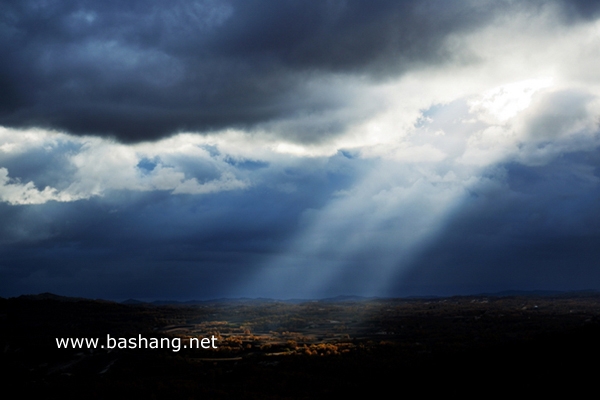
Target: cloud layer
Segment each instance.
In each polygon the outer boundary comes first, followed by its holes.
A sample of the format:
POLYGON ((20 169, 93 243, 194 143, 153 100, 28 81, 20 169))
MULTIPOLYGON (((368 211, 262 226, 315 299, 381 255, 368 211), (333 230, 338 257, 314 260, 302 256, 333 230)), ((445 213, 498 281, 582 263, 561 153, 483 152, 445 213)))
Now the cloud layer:
MULTIPOLYGON (((343 111, 356 98, 348 99, 341 83, 349 77, 370 82, 389 79, 412 70, 475 63, 482 60, 461 43, 462 38, 500 20, 522 15, 529 17, 555 10, 555 23, 571 25, 596 14, 598 8, 595 2, 559 2, 543 1, 516 3, 509 1, 333 1, 307 5, 301 2, 261 1, 132 1, 128 2, 46 1, 4 1, 1 7, 0 38, 0 57, 4 60, 0 69, 0 124, 11 127, 46 127, 81 135, 111 135, 124 142, 152 140, 183 131, 203 131, 227 128, 254 128, 262 124, 343 111)), ((296 140, 314 142, 338 133, 350 122, 346 112, 343 118, 295 130, 296 140)))
POLYGON ((0 208, 0 295, 39 291, 112 298, 193 298, 231 296, 315 297, 342 294, 390 295, 470 293, 487 290, 600 288, 600 272, 595 265, 599 158, 600 73, 597 67, 600 32, 597 3, 581 1, 487 2, 430 1, 330 2, 310 6, 301 2, 204 1, 192 2, 3 2, 0 24, 0 91, 0 208))

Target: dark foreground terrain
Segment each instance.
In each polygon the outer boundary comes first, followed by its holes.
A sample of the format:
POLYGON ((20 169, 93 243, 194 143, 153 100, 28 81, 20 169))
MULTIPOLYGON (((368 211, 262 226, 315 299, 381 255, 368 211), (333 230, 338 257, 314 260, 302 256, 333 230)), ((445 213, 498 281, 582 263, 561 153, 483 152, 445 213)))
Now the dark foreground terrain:
POLYGON ((0 346, 4 388, 17 387, 20 394, 43 393, 45 398, 204 398, 320 398, 344 395, 382 396, 390 389, 399 395, 452 394, 471 396, 530 394, 583 394, 596 388, 600 350, 600 294, 490 297, 455 297, 440 299, 342 299, 292 303, 263 300, 205 302, 192 305, 123 304, 45 295, 0 299, 0 346), (144 337, 179 341, 181 348, 146 349, 134 348, 58 348, 56 338, 99 338, 98 346, 106 344, 107 335, 116 338, 144 337), (210 338, 215 336, 217 349, 182 348, 195 338, 210 338))

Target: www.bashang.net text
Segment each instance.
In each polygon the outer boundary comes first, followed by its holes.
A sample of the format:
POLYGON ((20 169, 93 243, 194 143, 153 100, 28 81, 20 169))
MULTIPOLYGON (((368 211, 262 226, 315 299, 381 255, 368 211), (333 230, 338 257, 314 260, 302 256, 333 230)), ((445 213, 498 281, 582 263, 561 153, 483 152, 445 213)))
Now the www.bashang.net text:
POLYGON ((108 333, 105 341, 101 343, 100 338, 56 338, 56 343, 58 348, 73 349, 170 349, 174 352, 178 352, 182 349, 218 349, 216 344, 217 338, 213 335, 209 338, 197 338, 193 337, 188 339, 183 340, 179 337, 169 338, 145 338, 141 334, 136 337, 126 338, 112 337, 108 333))

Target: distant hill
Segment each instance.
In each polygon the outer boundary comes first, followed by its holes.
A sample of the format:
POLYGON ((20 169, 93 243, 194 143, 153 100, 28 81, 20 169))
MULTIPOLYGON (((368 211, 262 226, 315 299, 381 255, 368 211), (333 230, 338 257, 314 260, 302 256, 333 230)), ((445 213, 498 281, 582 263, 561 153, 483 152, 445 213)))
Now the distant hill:
POLYGON ((51 293, 48 292, 35 295, 22 295, 18 297, 19 299, 32 300, 51 300, 68 302, 83 301, 89 301, 90 299, 83 298, 77 297, 70 297, 58 295, 51 293))
POLYGON ((570 297, 591 296, 600 294, 597 290, 588 289, 590 290, 570 291, 537 290, 528 291, 526 290, 514 290, 504 291, 492 293, 483 293, 474 296, 502 297, 511 297, 515 296, 526 297, 570 297))
MULTIPOLYGON (((309 302, 338 303, 343 302, 357 302, 387 299, 384 297, 370 297, 351 295, 341 295, 336 297, 316 299, 283 299, 261 298, 222 298, 206 300, 188 300, 184 301, 174 300, 157 300, 148 302, 130 298, 118 303, 128 305, 203 305, 224 303, 243 304, 281 303, 294 304, 309 302)), ((599 296, 600 292, 596 290, 588 289, 590 290, 570 291, 542 290, 508 290, 499 292, 452 296, 438 296, 434 295, 426 296, 413 296, 397 297, 402 299, 419 300, 438 299, 454 297, 576 297, 599 296)), ((50 300, 66 302, 91 301, 108 302, 113 302, 108 300, 62 296, 47 292, 34 295, 24 295, 18 296, 19 299, 36 300, 50 300)))
POLYGON ((123 304, 132 305, 149 304, 146 302, 142 301, 131 298, 121 302, 123 304))
POLYGON ((44 300, 51 300, 65 302, 93 301, 102 302, 106 302, 113 303, 112 301, 101 299, 94 299, 78 297, 71 297, 58 295, 48 292, 34 295, 22 295, 17 297, 18 299, 39 301, 44 300))

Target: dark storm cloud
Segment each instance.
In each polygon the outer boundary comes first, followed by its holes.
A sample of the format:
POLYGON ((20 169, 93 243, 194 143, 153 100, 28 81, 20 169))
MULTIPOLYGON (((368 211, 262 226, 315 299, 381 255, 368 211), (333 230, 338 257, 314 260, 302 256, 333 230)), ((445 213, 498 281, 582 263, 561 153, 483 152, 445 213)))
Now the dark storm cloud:
MULTIPOLYGON (((42 126, 80 134, 113 135, 124 142, 152 139, 184 130, 207 130, 233 126, 244 127, 297 114, 340 107, 345 101, 333 95, 311 94, 301 89, 306 82, 327 73, 348 73, 380 79, 419 65, 457 61, 461 55, 442 46, 447 35, 483 25, 509 4, 495 1, 474 7, 463 1, 335 1, 311 3, 296 1, 208 1, 101 1, 4 1, 0 7, 0 124, 12 127, 42 126)), ((577 1, 576 10, 587 10, 591 5, 577 1)))
POLYGON ((578 290, 596 288, 600 285, 600 270, 598 266, 600 231, 600 215, 598 211, 600 159, 596 151, 566 154, 548 165, 531 167, 513 163, 499 166, 506 173, 502 180, 506 187, 491 190, 474 187, 470 196, 446 225, 437 239, 420 254, 409 270, 392 285, 394 294, 447 294, 492 292, 509 289, 578 290))
POLYGON ((72 204, 54 203, 23 209, 4 210, 6 225, 1 231, 5 242, 0 251, 2 261, 1 272, 3 285, 0 289, 4 295, 38 291, 42 288, 63 293, 116 298, 134 295, 140 297, 155 297, 173 296, 173 291, 179 291, 179 298, 203 297, 212 290, 217 291, 233 283, 236 275, 248 273, 264 252, 275 250, 289 231, 298 211, 290 204, 266 202, 263 197, 273 193, 250 193, 254 207, 245 207, 234 199, 217 196, 212 200, 201 204, 190 198, 168 196, 163 193, 120 197, 116 193, 107 200, 80 202, 72 204), (253 219, 244 218, 243 212, 255 215, 253 219), (11 243, 10 239, 19 239, 18 243, 11 243), (112 201, 120 204, 115 209, 112 201))
POLYGON ((574 17, 577 18, 592 19, 597 17, 600 13, 600 5, 597 1, 591 0, 572 0, 564 2, 566 6, 566 10, 571 12, 574 17))

